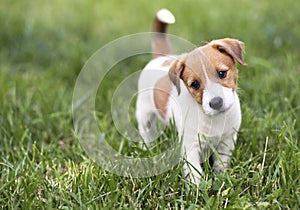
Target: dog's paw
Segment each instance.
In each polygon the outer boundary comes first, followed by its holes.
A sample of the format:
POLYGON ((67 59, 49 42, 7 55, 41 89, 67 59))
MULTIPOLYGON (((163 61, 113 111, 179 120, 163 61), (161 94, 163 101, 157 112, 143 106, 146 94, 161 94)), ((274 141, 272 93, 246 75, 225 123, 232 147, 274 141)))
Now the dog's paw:
POLYGON ((226 165, 228 164, 214 164, 213 167, 213 169, 216 174, 220 174, 225 172, 228 166, 226 165))
POLYGON ((198 186, 199 185, 202 178, 203 171, 202 168, 198 167, 200 168, 197 170, 193 168, 189 167, 185 165, 184 169, 185 175, 186 180, 189 182, 194 184, 198 186))
POLYGON ((199 186, 201 179, 201 175, 199 173, 195 174, 191 174, 193 173, 189 174, 186 178, 186 180, 190 182, 191 183, 196 184, 194 185, 199 186))

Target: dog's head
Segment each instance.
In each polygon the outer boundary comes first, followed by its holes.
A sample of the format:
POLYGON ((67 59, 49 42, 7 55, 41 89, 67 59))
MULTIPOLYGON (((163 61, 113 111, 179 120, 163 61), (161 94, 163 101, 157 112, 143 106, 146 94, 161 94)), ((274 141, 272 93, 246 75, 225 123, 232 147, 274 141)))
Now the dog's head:
POLYGON ((169 72, 169 76, 171 80, 176 87, 179 95, 181 91, 180 79, 183 81, 189 91, 198 103, 201 104, 203 109, 206 114, 213 115, 225 111, 230 108, 234 101, 234 92, 236 91, 237 85, 238 71, 236 67, 236 61, 241 64, 245 65, 243 58, 243 43, 235 39, 226 38, 226 39, 215 40, 203 46, 196 49, 189 53, 181 60, 175 60, 171 65, 169 72))

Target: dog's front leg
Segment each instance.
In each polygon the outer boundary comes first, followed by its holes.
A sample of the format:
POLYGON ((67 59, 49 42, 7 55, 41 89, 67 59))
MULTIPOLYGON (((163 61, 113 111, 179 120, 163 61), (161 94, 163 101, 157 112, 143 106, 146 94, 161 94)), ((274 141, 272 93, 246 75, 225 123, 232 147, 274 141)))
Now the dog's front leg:
POLYGON ((214 161, 213 168, 216 173, 221 173, 225 171, 228 167, 230 164, 231 157, 232 155, 237 137, 237 133, 233 133, 235 134, 225 137, 222 140, 216 148, 217 154, 213 154, 212 156, 214 161))
POLYGON ((191 137, 190 135, 190 139, 187 135, 185 135, 183 141, 183 154, 185 158, 186 156, 186 161, 184 165, 184 170, 186 178, 193 183, 197 185, 199 185, 201 178, 202 173, 203 175, 203 170, 200 164, 201 164, 203 156, 200 154, 204 151, 206 147, 205 142, 203 142, 199 141, 197 137, 191 137), (195 140, 190 141, 192 140, 191 139, 197 139, 195 140))

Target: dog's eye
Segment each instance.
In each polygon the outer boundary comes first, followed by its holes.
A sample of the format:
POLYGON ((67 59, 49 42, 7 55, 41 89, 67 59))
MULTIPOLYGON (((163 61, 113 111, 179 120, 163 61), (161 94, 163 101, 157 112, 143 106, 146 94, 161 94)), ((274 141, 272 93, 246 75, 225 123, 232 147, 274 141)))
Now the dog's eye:
POLYGON ((192 82, 190 86, 192 88, 195 90, 198 90, 200 87, 200 83, 196 80, 192 82))
POLYGON ((227 75, 227 71, 218 71, 218 76, 220 79, 224 79, 227 75))

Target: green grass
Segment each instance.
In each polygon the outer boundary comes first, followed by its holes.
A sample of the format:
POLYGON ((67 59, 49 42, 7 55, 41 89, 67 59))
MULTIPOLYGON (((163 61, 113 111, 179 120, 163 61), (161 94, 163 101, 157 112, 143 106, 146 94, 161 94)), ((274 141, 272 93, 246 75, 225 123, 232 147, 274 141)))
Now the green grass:
MULTIPOLYGON (((22 1, 0 0, 0 176, 0 207, 4 209, 39 209, 43 208, 66 209, 73 208, 144 209, 221 209, 226 207, 232 209, 298 209, 300 202, 300 83, 300 51, 299 2, 294 0, 278 1, 198 1, 194 0, 175 2, 170 0, 164 1, 82 1, 78 0, 54 1, 22 1), (170 27, 169 32, 184 38, 198 45, 208 40, 229 36, 245 41, 247 67, 239 67, 239 90, 242 107, 243 121, 232 162, 232 166, 226 173, 216 176, 212 174, 209 165, 205 165, 206 174, 199 187, 187 184, 183 176, 181 162, 172 170, 160 175, 146 178, 139 178, 122 177, 109 173, 93 162, 82 149, 74 134, 72 120, 72 95, 77 76, 87 59, 101 46, 121 36, 139 32, 150 31, 153 16, 160 7, 167 7, 175 14, 177 21, 175 25, 170 27)), ((99 104, 99 125, 106 130, 111 144, 118 149, 121 145, 125 154, 135 154, 131 147, 118 134, 111 121, 109 102, 99 104)), ((120 70, 125 74, 142 68, 147 59, 136 59, 132 58, 116 68, 107 81, 120 81, 120 70)), ((101 92, 99 98, 110 99, 113 92, 107 84, 107 92, 101 92)))

